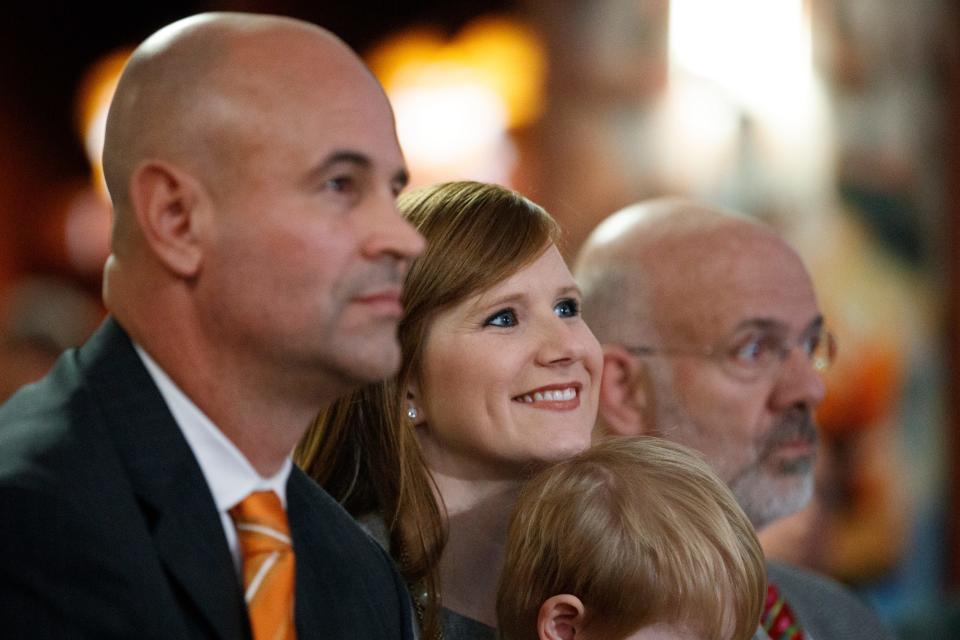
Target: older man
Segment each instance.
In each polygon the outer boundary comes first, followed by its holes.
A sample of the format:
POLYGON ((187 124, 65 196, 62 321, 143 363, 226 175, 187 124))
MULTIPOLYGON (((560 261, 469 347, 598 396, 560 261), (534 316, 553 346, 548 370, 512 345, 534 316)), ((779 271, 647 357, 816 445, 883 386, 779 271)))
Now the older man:
POLYGON ((65 355, 47 378, 15 395, 0 411, 0 597, 5 637, 164 638, 410 638, 412 628, 406 591, 388 558, 328 496, 291 465, 289 454, 321 405, 356 385, 391 375, 400 361, 395 335, 401 281, 410 260, 422 250, 423 239, 399 217, 393 201, 407 179, 390 108, 381 88, 353 52, 329 32, 286 18, 232 14, 206 14, 179 21, 155 33, 136 50, 122 75, 108 118, 103 164, 116 214, 103 294, 111 316, 86 346, 65 355))
MULTIPOLYGON (((802 508, 812 496, 816 434, 812 413, 825 395, 819 371, 832 360, 834 344, 818 306, 810 278, 797 254, 771 230, 756 222, 681 199, 662 199, 634 205, 609 217, 590 236, 579 257, 576 274, 583 290, 586 318, 604 347, 605 361, 601 395, 601 426, 613 434, 656 434, 698 449, 726 482, 757 529, 802 508)), ((762 625, 771 638, 813 638, 823 640, 889 637, 873 614, 838 584, 801 569, 771 562, 768 568, 771 586, 762 625)))

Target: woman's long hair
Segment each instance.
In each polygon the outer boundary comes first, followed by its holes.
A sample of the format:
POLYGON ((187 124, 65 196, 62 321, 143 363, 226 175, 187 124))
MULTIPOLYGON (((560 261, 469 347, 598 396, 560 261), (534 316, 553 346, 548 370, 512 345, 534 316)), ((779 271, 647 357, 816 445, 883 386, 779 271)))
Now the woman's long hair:
POLYGON ((398 208, 428 241, 426 251, 414 261, 405 279, 401 296, 404 313, 397 332, 403 359, 398 373, 393 379, 369 385, 335 401, 320 414, 294 453, 296 461, 355 517, 374 514, 383 518, 389 532, 390 550, 409 586, 425 638, 437 638, 440 632, 438 563, 446 541, 445 511, 425 463, 412 423, 407 414, 406 388, 419 374, 422 353, 433 319, 444 310, 495 285, 537 259, 552 244, 559 244, 560 228, 542 208, 509 189, 495 185, 470 182, 452 182, 424 188, 400 197, 398 208))

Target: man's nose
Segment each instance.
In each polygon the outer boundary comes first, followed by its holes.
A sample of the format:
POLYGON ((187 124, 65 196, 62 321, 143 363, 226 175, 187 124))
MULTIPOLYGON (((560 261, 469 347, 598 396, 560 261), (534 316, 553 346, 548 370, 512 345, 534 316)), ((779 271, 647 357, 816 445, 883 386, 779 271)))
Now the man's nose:
POLYGON ((780 410, 799 404, 803 404, 814 409, 821 403, 825 395, 825 385, 820 373, 809 355, 798 346, 790 350, 778 371, 776 381, 771 393, 770 401, 774 408, 780 410))
POLYGON ((365 256, 372 259, 385 255, 389 255, 408 263, 422 253, 426 245, 424 238, 399 212, 393 199, 378 206, 378 211, 372 215, 371 227, 363 246, 365 256))

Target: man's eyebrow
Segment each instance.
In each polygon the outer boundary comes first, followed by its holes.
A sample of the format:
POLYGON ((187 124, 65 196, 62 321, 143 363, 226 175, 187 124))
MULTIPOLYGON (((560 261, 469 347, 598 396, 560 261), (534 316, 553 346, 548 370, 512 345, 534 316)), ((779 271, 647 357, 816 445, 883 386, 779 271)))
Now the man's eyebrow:
POLYGON ((307 172, 304 182, 309 183, 321 177, 334 166, 341 163, 355 166, 357 168, 366 170, 371 167, 371 160, 365 155, 358 152, 346 150, 338 150, 329 154, 321 161, 307 172))
POLYGON ((364 154, 358 152, 347 150, 340 150, 330 153, 314 170, 321 170, 338 163, 346 163, 360 166, 364 168, 370 167, 372 163, 369 157, 364 154))
POLYGON ((742 320, 734 328, 735 333, 749 329, 762 331, 769 333, 786 333, 788 328, 783 322, 775 319, 762 317, 754 317, 742 320))
MULTIPOLYGON (((749 329, 753 329, 771 333, 780 333, 787 334, 790 328, 783 322, 777 319, 761 317, 755 317, 743 320, 734 327, 734 332, 737 332, 749 329)), ((824 324, 824 319, 822 315, 818 314, 811 321, 803 331, 804 334, 816 333, 824 324)))
MULTIPOLYGON (((310 169, 306 177, 306 182, 310 182, 316 179, 335 165, 342 163, 348 164, 360 169, 369 170, 372 166, 372 162, 368 156, 359 152, 348 150, 339 150, 331 153, 327 156, 317 165, 310 169)), ((395 185, 398 191, 403 189, 408 185, 410 178, 406 168, 401 167, 392 175, 391 184, 395 185)))

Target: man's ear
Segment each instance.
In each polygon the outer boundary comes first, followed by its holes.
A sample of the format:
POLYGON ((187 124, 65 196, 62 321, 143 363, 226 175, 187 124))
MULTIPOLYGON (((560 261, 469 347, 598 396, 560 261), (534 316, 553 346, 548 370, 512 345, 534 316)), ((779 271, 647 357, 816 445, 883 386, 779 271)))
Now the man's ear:
POLYGON ((160 263, 176 275, 185 278, 190 278, 198 274, 202 261, 202 251, 198 238, 198 229, 202 224, 203 207, 208 204, 205 192, 199 182, 186 172, 171 164, 161 161, 151 160, 138 166, 131 177, 129 196, 132 209, 145 240, 160 263))
POLYGON ((542 605, 539 611, 537 623, 537 628, 539 640, 571 640, 582 637, 585 619, 585 608, 578 597, 568 594, 560 594, 548 598, 542 605))
POLYGON ((603 424, 610 434, 628 436, 642 435, 648 431, 644 418, 647 408, 648 396, 646 372, 643 363, 619 345, 605 344, 603 348, 604 354, 603 369, 601 380, 599 413, 603 424))

